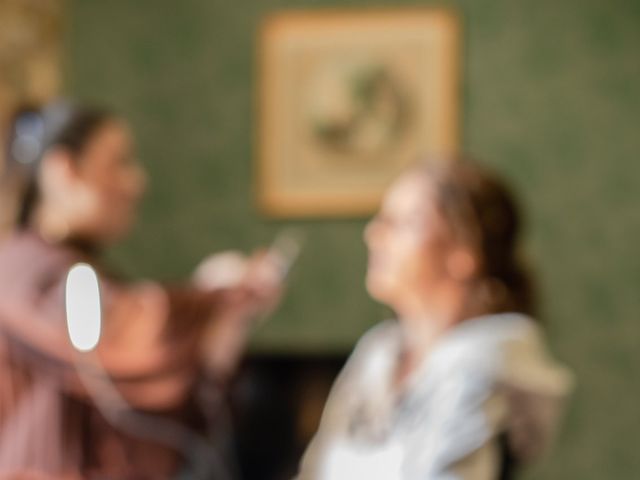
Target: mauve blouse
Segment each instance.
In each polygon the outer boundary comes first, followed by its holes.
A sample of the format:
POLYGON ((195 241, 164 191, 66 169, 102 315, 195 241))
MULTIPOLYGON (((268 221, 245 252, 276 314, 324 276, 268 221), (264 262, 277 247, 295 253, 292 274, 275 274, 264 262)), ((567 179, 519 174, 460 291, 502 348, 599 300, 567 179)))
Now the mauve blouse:
MULTIPOLYGON (((0 476, 20 471, 33 470, 60 478, 168 479, 183 467, 184 459, 174 450, 155 441, 138 438, 112 426, 96 408, 77 373, 86 359, 72 348, 67 336, 64 307, 64 283, 70 267, 81 260, 95 265, 94 258, 83 249, 70 245, 52 245, 31 232, 16 232, 0 245, 0 476)), ((128 284, 100 274, 103 315, 102 337, 95 353, 108 373, 119 394, 137 409, 177 421, 191 429, 207 432, 211 412, 197 403, 205 385, 210 392, 212 382, 204 380, 198 346, 206 325, 223 299, 221 292, 206 292, 190 288, 174 289, 152 284, 128 284)))

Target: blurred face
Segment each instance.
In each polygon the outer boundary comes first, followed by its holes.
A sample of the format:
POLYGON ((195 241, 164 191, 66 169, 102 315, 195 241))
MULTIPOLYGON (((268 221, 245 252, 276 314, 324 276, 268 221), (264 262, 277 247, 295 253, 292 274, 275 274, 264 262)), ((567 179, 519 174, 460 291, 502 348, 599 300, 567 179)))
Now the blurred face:
POLYGON ((396 181, 387 192, 379 212, 368 225, 365 231, 365 239, 369 252, 369 260, 366 281, 367 288, 371 296, 399 311, 406 310, 406 306, 422 300, 432 292, 447 276, 445 257, 450 243, 450 237, 444 221, 436 208, 433 194, 423 180, 414 174, 403 177, 396 181))
POLYGON ((145 185, 145 175, 135 160, 130 129, 122 122, 114 120, 106 123, 95 132, 73 165, 74 174, 73 187, 68 193, 75 196, 76 208, 73 212, 74 218, 71 222, 81 235, 87 236, 100 243, 106 243, 119 239, 129 231, 135 219, 138 203, 144 191, 145 185))

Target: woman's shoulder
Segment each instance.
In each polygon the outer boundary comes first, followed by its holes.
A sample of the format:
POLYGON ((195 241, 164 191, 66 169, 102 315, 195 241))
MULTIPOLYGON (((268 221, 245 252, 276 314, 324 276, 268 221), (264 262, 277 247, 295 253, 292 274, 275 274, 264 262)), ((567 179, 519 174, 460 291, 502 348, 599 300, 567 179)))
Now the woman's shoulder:
POLYGON ((565 394, 571 389, 572 379, 569 370, 554 359, 547 347, 543 331, 532 317, 518 313, 504 313, 475 318, 462 323, 441 342, 434 356, 433 367, 449 371, 455 370, 461 375, 481 371, 488 377, 502 384, 519 385, 531 390, 554 391, 561 395, 565 394))
POLYGON ((344 376, 351 378, 357 378, 361 381, 365 381, 370 378, 374 379, 385 373, 393 362, 399 345, 400 337, 400 329, 398 323, 393 320, 386 320, 375 325, 368 330, 360 337, 351 353, 343 370, 344 376))
POLYGON ((51 283, 56 282, 77 259, 68 249, 47 243, 38 236, 28 231, 16 231, 3 240, 0 246, 0 284, 17 288, 34 288, 39 289, 51 283))
POLYGON ((351 356, 369 355, 390 350, 396 349, 399 343, 401 334, 400 327, 397 321, 389 319, 378 323, 364 333, 357 342, 351 356))
POLYGON ((29 255, 39 257, 57 257, 66 256, 70 253, 65 248, 46 242, 43 238, 29 230, 15 230, 5 237, 0 244, 0 255, 7 257, 14 257, 17 255, 29 255))
POLYGON ((534 320, 527 316, 516 313, 506 313, 481 316, 463 321, 451 330, 437 342, 427 360, 428 366, 427 371, 430 376, 437 376, 441 374, 445 376, 484 376, 488 378, 499 377, 504 368, 507 357, 506 352, 510 351, 512 345, 522 345, 540 341, 540 332, 534 320))
POLYGON ((512 342, 517 342, 539 340, 542 334, 535 320, 529 316, 519 313, 505 313, 485 315, 463 321, 450 331, 440 342, 440 349, 453 351, 462 355, 466 353, 494 351, 512 342))

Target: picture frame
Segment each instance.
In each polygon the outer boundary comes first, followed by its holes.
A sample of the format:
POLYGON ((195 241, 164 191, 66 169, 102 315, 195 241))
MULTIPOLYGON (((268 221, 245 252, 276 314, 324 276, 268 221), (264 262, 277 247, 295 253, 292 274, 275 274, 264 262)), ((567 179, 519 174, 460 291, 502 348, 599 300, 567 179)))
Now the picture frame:
POLYGON ((458 16, 451 10, 439 8, 285 11, 268 16, 263 22, 259 37, 259 56, 257 171, 257 198, 260 211, 270 217, 286 218, 353 217, 369 215, 377 209, 383 194, 390 181, 420 157, 429 156, 435 159, 456 151, 458 143, 459 63, 460 26, 458 16))

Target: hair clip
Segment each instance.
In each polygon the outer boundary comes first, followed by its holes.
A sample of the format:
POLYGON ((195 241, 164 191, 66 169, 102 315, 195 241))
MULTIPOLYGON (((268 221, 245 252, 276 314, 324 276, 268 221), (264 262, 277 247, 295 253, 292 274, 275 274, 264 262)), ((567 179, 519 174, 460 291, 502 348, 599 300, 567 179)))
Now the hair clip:
POLYGON ((45 130, 45 124, 44 120, 40 114, 36 112, 27 112, 20 115, 17 119, 14 126, 15 136, 10 147, 10 154, 12 158, 19 163, 25 165, 33 165, 40 157, 43 149, 43 145, 45 130))

